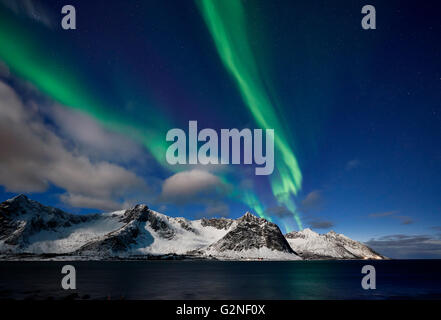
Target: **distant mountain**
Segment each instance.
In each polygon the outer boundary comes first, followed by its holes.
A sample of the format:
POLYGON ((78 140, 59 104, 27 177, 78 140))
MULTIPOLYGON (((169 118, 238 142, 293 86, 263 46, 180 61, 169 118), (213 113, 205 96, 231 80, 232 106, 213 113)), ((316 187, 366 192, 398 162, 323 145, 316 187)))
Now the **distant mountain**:
POLYGON ((293 232, 284 236, 277 225, 248 213, 236 220, 221 218, 190 220, 183 218, 173 218, 149 209, 146 205, 138 205, 131 209, 102 214, 78 215, 67 213, 59 209, 46 206, 20 195, 0 204, 0 258, 20 257, 31 254, 34 258, 50 255, 64 255, 71 259, 144 258, 159 258, 167 256, 195 258, 284 260, 315 259, 379 259, 384 258, 364 245, 341 235, 333 233, 319 235, 308 229, 301 232, 293 232))
POLYGON ((293 249, 294 250, 305 259, 385 259, 385 257, 377 253, 362 243, 355 241, 341 234, 337 234, 333 230, 325 234, 319 234, 308 228, 301 231, 294 231, 287 234, 285 236, 288 242, 293 249))

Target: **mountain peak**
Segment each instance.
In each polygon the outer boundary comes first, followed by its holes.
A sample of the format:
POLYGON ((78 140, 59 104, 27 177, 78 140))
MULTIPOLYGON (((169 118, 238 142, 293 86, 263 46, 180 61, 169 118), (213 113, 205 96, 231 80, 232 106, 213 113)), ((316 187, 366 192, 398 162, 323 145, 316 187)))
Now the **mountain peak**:
POLYGON ((14 201, 22 202, 29 201, 29 199, 26 195, 22 194, 20 194, 6 201, 11 202, 16 202, 14 201))
POLYGON ((5 201, 5 202, 1 203, 1 208, 5 209, 11 213, 11 214, 18 215, 25 213, 29 211, 39 211, 41 210, 45 207, 36 201, 30 199, 25 195, 23 193, 12 198, 5 201))
POLYGON ((239 219, 239 220, 244 221, 252 221, 260 219, 262 219, 258 217, 248 211, 240 218, 239 219))
POLYGON ((203 250, 207 254, 222 257, 238 257, 257 258, 265 256, 270 257, 283 257, 283 259, 293 260, 300 259, 294 250, 290 246, 277 225, 263 218, 258 217, 247 211, 243 216, 237 219, 237 224, 225 234, 222 238, 203 250))
POLYGON ((316 232, 315 232, 309 228, 306 228, 301 231, 300 232, 305 235, 312 236, 316 236, 320 235, 316 232))
POLYGON ((301 237, 310 236, 319 236, 319 234, 318 233, 314 231, 309 228, 306 228, 300 231, 292 231, 286 234, 285 236, 287 236, 293 238, 301 236, 301 237))
POLYGON ((122 222, 128 223, 132 221, 146 221, 148 220, 148 216, 152 214, 148 206, 144 204, 137 204, 136 206, 131 209, 126 210, 123 215, 121 219, 122 222))
POLYGON ((202 218, 201 221, 201 225, 205 227, 206 226, 210 226, 220 230, 226 230, 232 225, 233 221, 232 219, 228 219, 223 217, 219 218, 209 218, 211 219, 206 218, 202 218))
POLYGON ((247 211, 243 216, 237 219, 238 223, 248 223, 257 224, 261 225, 262 224, 266 224, 270 222, 266 219, 255 215, 248 211, 247 211))
POLYGON ((19 205, 22 204, 28 204, 34 202, 36 201, 34 201, 29 199, 26 195, 22 194, 20 194, 12 198, 5 201, 6 203, 11 204, 19 205))
POLYGON ((141 210, 139 211, 148 210, 149 208, 147 205, 143 204, 138 204, 133 208, 136 210, 141 210))

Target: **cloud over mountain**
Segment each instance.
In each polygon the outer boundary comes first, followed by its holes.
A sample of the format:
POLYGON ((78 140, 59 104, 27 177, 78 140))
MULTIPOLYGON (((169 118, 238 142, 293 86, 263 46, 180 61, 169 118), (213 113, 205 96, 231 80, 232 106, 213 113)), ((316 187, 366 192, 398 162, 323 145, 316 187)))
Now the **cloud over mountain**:
POLYGON ((203 195, 209 196, 213 196, 226 190, 226 185, 216 176, 206 171, 195 169, 191 170, 185 171, 174 174, 165 180, 162 187, 161 199, 168 202, 185 204, 183 203, 191 202, 203 195))
POLYGON ((372 239, 365 243, 374 249, 383 253, 383 254, 392 258, 400 258, 404 259, 411 258, 441 258, 441 239, 439 236, 431 235, 413 235, 395 234, 372 239))
POLYGON ((369 217, 372 218, 380 218, 391 217, 399 221, 403 225, 407 225, 412 224, 415 222, 414 221, 411 217, 404 215, 398 215, 399 211, 397 210, 393 210, 395 211, 388 211, 375 213, 369 214, 369 217))
POLYGON ((56 134, 50 125, 46 123, 35 105, 23 103, 9 86, 0 81, 0 145, 0 184, 5 186, 6 190, 16 192, 43 192, 52 184, 66 191, 61 199, 73 206, 87 207, 106 210, 119 208, 123 204, 115 202, 115 199, 122 199, 134 190, 146 190, 145 182, 134 173, 119 165, 107 161, 91 160, 87 155, 76 150, 69 149, 66 145, 66 140, 56 134), (107 203, 103 208, 102 203, 107 203))

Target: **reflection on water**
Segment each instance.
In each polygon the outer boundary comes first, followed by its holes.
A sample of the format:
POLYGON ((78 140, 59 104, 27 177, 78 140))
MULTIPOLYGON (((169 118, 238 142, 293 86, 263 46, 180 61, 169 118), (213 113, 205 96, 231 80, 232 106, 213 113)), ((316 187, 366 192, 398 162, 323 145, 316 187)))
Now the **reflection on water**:
POLYGON ((408 298, 441 299, 441 260, 398 260, 394 261, 303 261, 281 262, 232 262, 210 261, 166 261, 58 262, 0 262, 0 298, 31 299, 57 299, 68 298, 91 299, 318 299, 375 299, 408 298), (61 289, 61 267, 66 264, 73 264, 77 269, 77 290, 65 291, 61 289), (361 287, 361 267, 366 264, 375 265, 377 276, 377 289, 365 291, 361 287))

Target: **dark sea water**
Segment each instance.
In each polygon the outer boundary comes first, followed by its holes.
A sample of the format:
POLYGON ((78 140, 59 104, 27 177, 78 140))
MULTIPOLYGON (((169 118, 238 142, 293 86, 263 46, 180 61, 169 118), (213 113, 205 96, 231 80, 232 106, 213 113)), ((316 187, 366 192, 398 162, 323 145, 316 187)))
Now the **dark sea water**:
POLYGON ((63 299, 67 298, 88 299, 404 299, 441 299, 441 260, 393 260, 391 261, 305 261, 283 262, 233 262, 211 261, 136 261, 84 262, 0 262, 0 299, 63 299), (61 290, 61 267, 67 263, 76 266, 77 289, 68 291, 61 290), (376 269, 376 290, 363 290, 361 286, 362 275, 361 270, 365 264, 372 264, 376 269))

